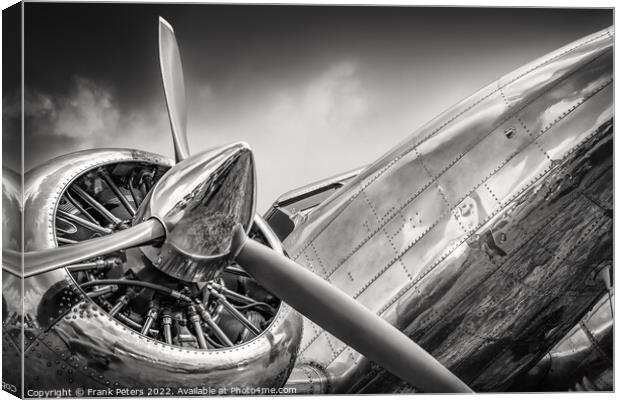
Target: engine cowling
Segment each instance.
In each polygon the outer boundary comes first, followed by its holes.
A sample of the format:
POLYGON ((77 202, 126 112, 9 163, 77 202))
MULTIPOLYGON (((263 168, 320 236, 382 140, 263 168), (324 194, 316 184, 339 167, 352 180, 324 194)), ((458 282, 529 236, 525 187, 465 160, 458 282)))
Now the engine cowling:
MULTIPOLYGON (((135 312, 136 308, 148 309, 148 302, 138 294, 128 300, 123 311, 113 309, 128 292, 125 286, 112 286, 104 296, 79 286, 93 279, 110 278, 111 269, 119 270, 126 275, 114 278, 146 279, 167 285, 181 287, 186 284, 155 273, 137 248, 113 255, 120 267, 108 268, 104 265, 109 259, 97 259, 101 268, 92 270, 64 268, 24 279, 25 391, 57 388, 110 389, 116 394, 123 394, 123 388, 142 389, 145 395, 205 395, 207 389, 222 392, 249 387, 278 387, 284 384, 295 361, 301 335, 301 318, 293 309, 271 296, 236 267, 215 287, 268 304, 257 309, 237 307, 245 317, 257 326, 261 332, 247 332, 224 308, 216 324, 231 338, 232 346, 218 343, 216 337, 201 347, 189 316, 171 313, 173 340, 171 344, 162 336, 163 326, 155 324, 141 333, 146 316, 135 312)), ((129 217, 127 209, 137 208, 149 187, 171 167, 171 161, 161 156, 137 150, 105 149, 78 152, 57 158, 27 173, 24 190, 24 251, 32 251, 67 245, 123 229, 123 222, 129 217), (105 221, 87 200, 89 195, 102 205, 121 222, 105 221), (90 218, 103 229, 92 227, 82 221, 90 218), (114 197, 113 185, 124 198, 114 197), (80 188, 87 193, 80 200, 80 188), (112 180, 112 186, 106 186, 107 178, 112 180), (139 182, 146 187, 132 187, 139 182)), ((251 234, 282 252, 278 241, 266 224, 254 223, 251 234)), ((194 285, 187 292, 205 289, 194 285)), ((99 291, 107 285, 90 285, 99 291)), ((209 309, 215 317, 215 309, 209 309)))

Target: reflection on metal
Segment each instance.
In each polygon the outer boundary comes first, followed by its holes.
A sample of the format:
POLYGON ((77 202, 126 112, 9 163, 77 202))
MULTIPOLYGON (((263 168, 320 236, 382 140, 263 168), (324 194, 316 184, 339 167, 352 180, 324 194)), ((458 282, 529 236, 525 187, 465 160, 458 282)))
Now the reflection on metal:
MULTIPOLYGON (((442 114, 365 170, 309 213, 284 242, 285 250, 295 260, 329 281, 406 333, 476 391, 498 391, 506 389, 516 377, 537 362, 574 325, 604 290, 601 284, 584 285, 584 279, 596 265, 612 261, 612 190, 613 36, 612 27, 571 44, 504 77, 442 114), (515 129, 509 138, 504 132, 515 129)), ((306 320, 297 368, 316 365, 328 375, 330 392, 384 393, 411 389, 320 328, 306 320)))
MULTIPOLYGON (((280 387, 288 373, 290 361, 295 357, 295 337, 287 334, 299 328, 294 319, 287 318, 291 311, 287 306, 283 306, 282 313, 270 327, 270 332, 242 345, 221 350, 214 349, 184 348, 154 340, 138 334, 130 334, 128 329, 109 317, 104 310, 87 301, 75 304, 75 311, 70 310, 56 324, 54 329, 37 339, 37 343, 52 344, 39 346, 43 358, 32 357, 29 361, 27 369, 32 379, 37 376, 36 388, 53 388, 58 383, 56 373, 49 373, 50 368, 45 365, 48 360, 60 359, 60 364, 54 364, 51 371, 73 368, 73 382, 64 381, 68 388, 81 387, 86 384, 92 388, 132 388, 169 387, 176 392, 177 388, 200 387, 207 384, 214 389, 236 386, 241 387, 249 382, 265 387, 280 387)), ((35 383, 31 380, 27 380, 26 387, 35 383)))
POLYGON ((517 380, 513 386, 513 390, 522 391, 564 391, 568 390, 607 391, 613 391, 613 319, 608 295, 604 294, 588 314, 541 360, 529 371, 517 380))
POLYGON ((217 277, 222 270, 230 264, 229 248, 232 229, 238 222, 248 232, 253 220, 255 207, 255 178, 254 163, 251 151, 245 143, 238 143, 222 148, 209 151, 196 155, 179 163, 156 183, 150 195, 141 205, 135 219, 136 223, 152 218, 159 220, 166 227, 166 237, 161 249, 143 248, 144 253, 153 262, 154 266, 170 276, 189 282, 205 282, 217 277))

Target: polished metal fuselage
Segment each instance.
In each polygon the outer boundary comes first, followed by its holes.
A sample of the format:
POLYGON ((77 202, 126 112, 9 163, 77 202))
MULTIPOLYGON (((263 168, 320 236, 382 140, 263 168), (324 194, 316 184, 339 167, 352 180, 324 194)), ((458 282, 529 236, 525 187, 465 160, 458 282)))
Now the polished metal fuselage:
POLYGON ((543 385, 544 390, 599 390, 612 391, 614 387, 613 354, 613 314, 611 305, 613 301, 613 295, 604 294, 593 308, 550 352, 542 361, 549 360, 549 367, 543 385))
POLYGON ((588 313, 530 371, 518 378, 513 385, 514 390, 521 391, 565 391, 569 390, 606 391, 612 391, 614 382, 613 363, 613 314, 611 305, 614 297, 612 293, 605 293, 588 313))
MULTIPOLYGON (((283 244, 290 256, 399 328, 477 391, 505 390, 517 376, 533 366, 579 321, 606 288, 592 276, 598 267, 612 261, 613 27, 568 45, 501 78, 430 122, 358 175, 352 181, 303 218, 283 244)), ((383 393, 411 389, 308 320, 304 320, 304 333, 296 368, 312 367, 324 376, 318 391, 383 393)), ((300 387, 297 370, 290 385, 300 387)))
MULTIPOLYGON (((62 388, 111 389, 114 395, 122 394, 124 389, 142 390, 145 396, 149 388, 160 390, 149 395, 193 395, 206 394, 188 391, 184 392, 180 388, 243 388, 248 386, 275 387, 283 385, 290 371, 297 352, 301 331, 300 316, 284 303, 280 306, 273 321, 260 335, 242 345, 221 349, 192 349, 169 345, 142 335, 125 326, 84 295, 65 268, 24 279, 24 391, 62 388)), ((173 163, 165 157, 141 151, 120 149, 99 149, 75 153, 57 158, 26 173, 24 189, 24 224, 25 252, 57 247, 54 223, 55 212, 63 192, 78 176, 103 165, 122 163, 145 163, 166 170, 173 163)), ((21 297, 14 302, 9 302, 8 313, 17 312, 20 317, 3 325, 3 332, 20 330, 21 316, 21 297)), ((10 279, 3 281, 3 299, 20 288, 21 279, 5 273, 10 279)))

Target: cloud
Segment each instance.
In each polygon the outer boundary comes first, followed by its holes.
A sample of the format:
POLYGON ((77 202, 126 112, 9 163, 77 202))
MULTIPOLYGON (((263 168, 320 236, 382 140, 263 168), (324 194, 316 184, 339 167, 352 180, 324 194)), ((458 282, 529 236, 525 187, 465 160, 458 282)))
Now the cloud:
POLYGON ((4 94, 2 101, 2 166, 15 171, 20 171, 22 162, 21 157, 21 116, 20 112, 21 108, 21 99, 18 92, 8 94, 4 94))
POLYGON ((161 110, 157 106, 148 104, 134 110, 121 110, 111 89, 84 77, 74 76, 66 94, 52 94, 30 89, 26 90, 24 96, 24 115, 25 121, 24 130, 27 144, 25 164, 26 170, 56 156, 73 151, 101 147, 128 147, 172 154, 166 147, 162 149, 167 131, 165 110, 161 110))
POLYGON ((96 142, 98 137, 115 133, 119 126, 121 114, 114 102, 110 91, 85 78, 75 76, 69 94, 62 96, 52 96, 48 94, 28 90, 25 92, 24 105, 25 117, 32 122, 33 134, 39 133, 40 129, 45 128, 50 135, 72 138, 84 142, 96 142))
MULTIPOLYGON (((243 90, 232 89, 203 82, 187 82, 189 93, 188 137, 192 153, 241 140, 247 141, 253 147, 257 163, 259 211, 264 211, 280 194, 313 181, 365 164, 379 155, 375 144, 368 146, 358 140, 361 131, 367 128, 371 96, 361 75, 359 65, 350 61, 339 61, 306 73, 301 79, 293 81, 260 82, 243 86, 243 90)), ((172 157, 173 153, 170 129, 163 96, 134 106, 130 109, 121 109, 113 89, 85 77, 75 76, 65 94, 55 94, 32 90, 26 92, 26 170, 56 156, 83 149, 106 147, 132 148, 150 151, 172 157)))
POLYGON ((357 138, 360 131, 366 129, 371 98, 358 63, 347 60, 342 60, 325 65, 318 69, 309 70, 294 80, 284 77, 275 80, 263 79, 256 82, 235 79, 236 86, 224 86, 202 82, 200 86, 189 86, 189 92, 195 96, 189 103, 190 111, 188 120, 189 142, 193 151, 242 140, 248 142, 253 148, 257 167, 258 185, 258 209, 262 212, 282 193, 323 178, 363 165, 378 156, 376 148, 365 153, 358 148, 360 142, 357 138))
POLYGON ((358 69, 356 64, 351 62, 341 62, 327 68, 315 77, 298 87, 286 88, 274 94, 274 100, 266 122, 272 130, 288 130, 294 127, 296 131, 300 129, 312 130, 319 129, 350 129, 362 118, 367 108, 366 92, 358 75, 358 69))

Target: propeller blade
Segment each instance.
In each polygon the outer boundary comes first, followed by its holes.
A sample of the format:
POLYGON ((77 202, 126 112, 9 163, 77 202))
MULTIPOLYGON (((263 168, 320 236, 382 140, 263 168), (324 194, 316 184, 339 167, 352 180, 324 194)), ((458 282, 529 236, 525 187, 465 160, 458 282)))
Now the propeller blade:
POLYGON ((237 262, 260 284, 304 315, 365 356, 420 390, 431 393, 472 393, 471 389, 427 352, 396 328, 329 283, 293 261, 261 244, 247 237, 244 231, 238 226, 235 230, 231 247, 237 262))
POLYGON ((163 225, 155 219, 150 219, 142 223, 111 235, 89 240, 68 246, 24 253, 23 258, 24 271, 21 275, 21 261, 22 253, 10 250, 3 250, 3 269, 13 274, 26 278, 57 269, 69 264, 121 250, 148 244, 164 236, 165 232, 163 225))
POLYGON ((178 162, 188 157, 190 153, 187 138, 186 128, 187 122, 187 115, 184 80, 181 60, 178 46, 172 26, 163 18, 159 16, 159 52, 160 68, 171 127, 175 152, 176 161, 178 162))

